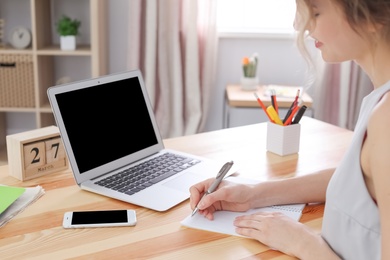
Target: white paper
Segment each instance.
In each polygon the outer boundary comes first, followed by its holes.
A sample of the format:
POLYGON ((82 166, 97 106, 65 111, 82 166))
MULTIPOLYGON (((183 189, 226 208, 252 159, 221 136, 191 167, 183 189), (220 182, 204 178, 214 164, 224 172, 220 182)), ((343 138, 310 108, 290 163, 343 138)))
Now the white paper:
MULTIPOLYGON (((214 213, 214 220, 210 220, 199 214, 195 214, 194 216, 189 215, 185 219, 181 221, 181 225, 192 228, 214 232, 237 236, 241 236, 235 232, 235 227, 233 223, 236 217, 244 215, 249 215, 258 212, 280 212, 293 219, 299 221, 302 214, 302 211, 306 204, 293 204, 291 205, 273 206, 248 210, 250 211, 242 212, 218 211, 214 213)), ((255 183, 259 181, 249 179, 245 179, 240 177, 229 177, 228 180, 237 182, 242 183, 255 183)))
POLYGON ((38 199, 45 193, 43 188, 40 186, 30 188, 26 188, 26 191, 13 203, 2 213, 0 215, 0 227, 4 226, 7 223, 14 217, 21 212, 27 207, 38 199))

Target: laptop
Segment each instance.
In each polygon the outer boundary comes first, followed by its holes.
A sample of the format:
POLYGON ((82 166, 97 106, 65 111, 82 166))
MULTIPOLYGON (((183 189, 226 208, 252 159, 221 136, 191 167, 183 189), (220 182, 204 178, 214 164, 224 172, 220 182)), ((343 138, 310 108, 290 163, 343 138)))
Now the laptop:
POLYGON ((189 198, 189 190, 190 186, 207 178, 215 177, 223 164, 219 162, 190 154, 165 148, 157 124, 141 72, 134 70, 51 87, 47 91, 52 110, 77 184, 82 189, 123 201, 158 211, 165 211, 189 198), (149 169, 156 165, 160 168, 158 172, 149 169), (168 166, 163 163, 177 163, 168 166))

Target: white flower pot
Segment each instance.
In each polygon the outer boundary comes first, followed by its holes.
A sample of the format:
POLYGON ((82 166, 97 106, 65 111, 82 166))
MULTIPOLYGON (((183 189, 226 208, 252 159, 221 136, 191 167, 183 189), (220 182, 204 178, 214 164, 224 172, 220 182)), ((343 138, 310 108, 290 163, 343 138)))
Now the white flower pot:
POLYGON ((255 90, 256 90, 259 82, 258 77, 242 77, 241 80, 241 86, 242 90, 250 91, 255 90))
POLYGON ((60 36, 60 46, 61 50, 75 50, 76 48, 76 36, 60 36))

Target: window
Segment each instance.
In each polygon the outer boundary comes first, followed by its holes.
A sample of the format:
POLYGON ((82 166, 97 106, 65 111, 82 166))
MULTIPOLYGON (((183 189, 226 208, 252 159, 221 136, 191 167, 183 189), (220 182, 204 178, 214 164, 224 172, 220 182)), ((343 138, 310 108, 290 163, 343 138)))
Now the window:
POLYGON ((296 4, 294 0, 218 0, 217 23, 218 31, 222 33, 253 33, 286 34, 292 34, 294 31, 293 24, 296 8, 296 4))

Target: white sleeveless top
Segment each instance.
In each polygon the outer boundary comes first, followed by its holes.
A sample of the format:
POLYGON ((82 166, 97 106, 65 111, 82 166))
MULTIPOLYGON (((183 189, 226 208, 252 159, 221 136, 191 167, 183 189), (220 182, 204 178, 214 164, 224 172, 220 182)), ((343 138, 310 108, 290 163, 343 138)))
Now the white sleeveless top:
POLYGON ((363 142, 367 127, 368 121, 372 111, 384 94, 390 90, 390 81, 386 84, 374 90, 364 98, 361 107, 358 121, 355 128, 351 144, 340 164, 337 168, 330 181, 327 189, 325 210, 323 219, 322 236, 336 253, 343 259, 351 259, 355 260, 362 259, 366 260, 381 259, 381 241, 380 220, 378 207, 370 195, 365 184, 363 173, 360 164, 361 147, 363 142))

